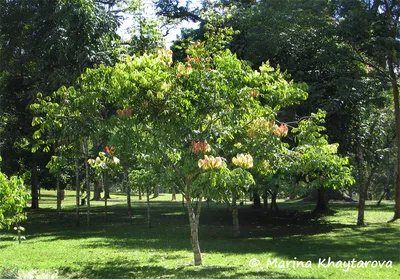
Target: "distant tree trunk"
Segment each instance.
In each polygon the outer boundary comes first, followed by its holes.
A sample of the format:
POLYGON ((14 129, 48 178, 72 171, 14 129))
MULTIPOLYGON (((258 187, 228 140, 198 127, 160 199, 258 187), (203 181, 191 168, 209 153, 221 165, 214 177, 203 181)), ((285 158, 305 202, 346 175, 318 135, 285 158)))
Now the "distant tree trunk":
MULTIPOLYGON (((106 188, 107 180, 107 175, 103 172, 101 172, 100 181, 100 186, 104 189, 106 188)), ((107 223, 108 205, 108 200, 107 195, 104 195, 104 219, 106 223, 107 223)))
POLYGON ((268 208, 268 195, 269 194, 265 193, 263 195, 263 201, 264 209, 267 210, 268 208))
POLYGON ((37 164, 36 160, 35 159, 32 163, 31 172, 31 209, 39 209, 39 202, 38 187, 39 189, 38 183, 37 164))
POLYGON ((380 205, 383 199, 387 193, 387 189, 385 187, 385 189, 381 196, 380 197, 380 198, 377 203, 377 206, 381 206, 380 205))
POLYGON ((101 183, 102 184, 100 180, 102 179, 100 178, 94 182, 94 183, 93 200, 98 201, 101 199, 101 191, 102 187, 101 183))
POLYGON ((389 183, 388 183, 385 190, 386 195, 385 199, 388 200, 392 199, 390 197, 390 187, 389 183))
POLYGON ((362 144, 358 142, 357 153, 357 164, 358 172, 359 194, 359 201, 358 212, 357 225, 360 226, 364 226, 364 216, 365 208, 366 190, 365 179, 364 162, 362 144))
POLYGON ((147 219, 148 227, 151 228, 151 222, 150 207, 150 192, 148 189, 146 197, 147 214, 147 219))
POLYGON ((261 208, 261 202, 260 195, 255 191, 253 191, 253 208, 261 208))
POLYGON ((324 214, 328 212, 329 212, 328 203, 328 201, 326 195, 326 189, 323 187, 319 187, 318 190, 317 200, 317 204, 314 210, 313 209, 313 213, 320 214, 324 214))
POLYGON ((364 226, 365 224, 364 218, 365 208, 365 202, 366 192, 364 179, 361 179, 363 180, 358 183, 360 183, 359 200, 358 212, 357 225, 360 226, 364 226))
POLYGON ((190 226, 190 230, 192 247, 194 255, 194 266, 198 266, 202 265, 202 257, 199 243, 198 234, 198 228, 201 209, 201 198, 198 200, 197 205, 197 214, 193 208, 193 206, 191 198, 187 196, 186 201, 188 212, 190 226))
POLYGON ((89 153, 88 140, 87 137, 84 141, 84 147, 83 145, 85 157, 85 175, 86 191, 86 195, 87 213, 87 224, 90 225, 90 210, 91 212, 90 205, 90 186, 89 169, 89 165, 88 161, 89 153))
POLYGON ((289 199, 292 200, 296 198, 296 189, 298 185, 297 185, 296 181, 293 181, 292 184, 292 190, 289 195, 289 199))
POLYGON ((57 174, 56 177, 56 184, 57 200, 57 209, 58 221, 62 220, 61 219, 61 196, 60 181, 59 174, 57 174))
POLYGON ((159 189, 158 185, 155 185, 154 187, 154 191, 153 198, 157 198, 159 195, 159 189))
POLYGON ((172 201, 176 201, 176 195, 175 188, 173 188, 172 191, 172 201))
POLYGON ((79 226, 80 222, 79 218, 80 206, 80 190, 79 171, 79 162, 78 158, 75 158, 75 176, 76 198, 76 225, 79 226))
POLYGON ((139 187, 138 190, 138 199, 141 200, 142 200, 142 196, 141 187, 139 187))
POLYGON ((271 199, 270 210, 273 215, 279 212, 279 209, 277 205, 277 194, 279 193, 275 192, 271 192, 271 199))
MULTIPOLYGON (((390 180, 391 172, 390 169, 388 174, 387 172, 386 178, 386 182, 384 190, 380 198, 377 203, 377 206, 380 206, 381 202, 385 196, 386 200, 389 200, 390 198, 390 180)), ((388 153, 387 160, 387 165, 390 165, 390 153, 388 153)), ((390 142, 390 138, 388 134, 386 140, 387 144, 388 146, 390 142)))
POLYGON ((234 192, 232 195, 232 201, 231 208, 233 220, 233 236, 235 237, 239 237, 240 235, 240 230, 238 214, 237 199, 236 195, 234 192))
MULTIPOLYGON (((105 175, 104 181, 103 184, 104 194, 104 198, 110 199, 111 198, 110 195, 110 183, 109 183, 110 181, 109 176, 105 175)), ((112 180, 111 182, 113 182, 112 180)))
POLYGON ((131 220, 132 216, 131 197, 131 189, 128 184, 128 169, 127 165, 124 165, 124 186, 127 192, 127 204, 128 214, 131 220))

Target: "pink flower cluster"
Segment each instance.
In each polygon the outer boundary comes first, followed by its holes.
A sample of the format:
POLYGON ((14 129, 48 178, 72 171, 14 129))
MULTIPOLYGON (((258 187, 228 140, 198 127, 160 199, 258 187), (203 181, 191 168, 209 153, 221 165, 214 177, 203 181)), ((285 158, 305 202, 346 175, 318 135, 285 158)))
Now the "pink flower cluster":
POLYGON ((278 128, 277 124, 276 127, 274 131, 274 134, 279 136, 283 137, 287 136, 288 132, 288 128, 286 124, 281 124, 278 128))
POLYGON ((123 109, 118 109, 116 112, 118 117, 122 117, 131 116, 132 114, 132 109, 130 108, 125 108, 123 109))
POLYGON ((107 146, 106 145, 105 150, 106 154, 113 155, 114 155, 114 148, 112 145, 111 147, 107 146))
POLYGON ((251 91, 248 92, 248 93, 250 96, 255 98, 256 97, 259 95, 259 92, 255 90, 251 91))
POLYGON ((198 155, 200 153, 204 154, 206 152, 210 150, 210 146, 207 142, 207 141, 202 142, 200 141, 192 141, 191 146, 191 151, 196 155, 198 155))

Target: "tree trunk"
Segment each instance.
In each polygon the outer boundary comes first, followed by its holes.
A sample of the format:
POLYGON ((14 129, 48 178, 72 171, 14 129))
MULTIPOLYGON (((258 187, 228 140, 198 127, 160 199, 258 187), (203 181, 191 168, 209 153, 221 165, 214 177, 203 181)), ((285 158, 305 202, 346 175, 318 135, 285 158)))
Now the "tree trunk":
POLYGON ((268 194, 266 193, 264 193, 263 197, 263 201, 264 209, 267 210, 268 208, 268 194))
POLYGON ((232 202, 231 206, 233 221, 233 236, 235 237, 239 237, 240 235, 240 230, 238 214, 238 210, 237 203, 236 199, 237 199, 235 194, 233 194, 232 197, 232 202))
POLYGON ((60 181, 58 173, 56 179, 56 184, 57 200, 57 209, 58 221, 62 220, 61 219, 61 196, 60 181))
POLYGON ((289 194, 289 198, 290 200, 294 200, 296 197, 296 190, 298 186, 296 181, 293 181, 292 184, 292 189, 290 193, 289 194))
POLYGON ((90 225, 90 210, 91 212, 90 205, 90 186, 89 169, 89 165, 88 161, 89 153, 88 141, 87 137, 84 141, 84 145, 85 163, 85 173, 86 193, 87 214, 87 225, 90 225))
POLYGON ((76 195, 76 225, 79 226, 80 222, 79 218, 80 206, 80 189, 79 172, 79 162, 77 158, 75 160, 75 175, 76 181, 75 179, 76 195))
POLYGON ((157 198, 159 195, 159 189, 158 185, 155 185, 154 187, 154 191, 153 198, 157 198))
POLYGON ((129 185, 128 184, 128 168, 125 164, 124 167, 124 186, 127 192, 127 207, 129 218, 132 219, 132 215, 131 198, 131 189, 129 185))
POLYGON ((93 200, 98 201, 101 199, 101 191, 102 187, 101 183, 102 184, 100 180, 102 179, 99 179, 94 182, 94 183, 93 200))
POLYGON ((141 200, 142 200, 142 196, 141 187, 139 187, 138 190, 138 199, 141 200))
POLYGON ((367 191, 364 178, 363 178, 358 182, 360 183, 359 194, 359 201, 358 212, 357 225, 360 226, 364 226, 365 224, 365 199, 367 192, 367 191))
POLYGON ((172 190, 172 201, 176 201, 176 193, 174 187, 172 190))
POLYGON ((253 208, 261 208, 261 202, 260 195, 255 191, 253 191, 253 208))
POLYGON ((279 209, 277 205, 277 194, 279 193, 275 192, 272 192, 271 195, 271 201, 270 210, 272 213, 274 215, 279 212, 279 209))
POLYGON ((329 210, 327 203, 328 203, 326 195, 326 189, 323 187, 322 187, 318 188, 317 204, 313 212, 317 214, 324 214, 330 211, 329 210))
MULTIPOLYGON (((110 199, 111 198, 110 195, 110 185, 109 176, 105 175, 103 183, 104 194, 104 198, 106 199, 110 199)), ((111 178, 111 182, 113 182, 112 180, 111 178)))
MULTIPOLYGON (((107 184, 107 180, 106 173, 105 175, 103 171, 101 174, 100 182, 102 183, 100 185, 104 190, 106 186, 105 185, 107 184)), ((108 200, 107 195, 104 195, 104 199, 105 213, 104 211, 105 215, 105 222, 107 223, 108 206, 108 200)))
POLYGON ((358 172, 359 194, 359 201, 358 212, 357 225, 360 226, 364 226, 364 219, 366 191, 365 179, 364 162, 363 154, 362 145, 361 143, 358 143, 357 152, 357 162, 358 172))
MULTIPOLYGON (((387 175, 387 181, 383 192, 380 198, 377 203, 377 206, 380 206, 381 202, 385 196, 387 201, 388 200, 390 199, 390 171, 387 175)), ((388 154, 387 161, 388 166, 390 163, 390 159, 388 154)), ((387 141, 389 141, 388 139, 387 141)))
POLYGON ((385 190, 382 194, 380 198, 377 203, 377 206, 380 206, 381 202, 383 199, 386 193, 386 188, 385 190))
POLYGON ((360 192, 359 197, 358 215, 357 221, 357 225, 359 226, 363 226, 365 225, 364 221, 365 205, 365 194, 360 192))
POLYGON ((148 227, 151 228, 151 223, 150 208, 150 191, 147 191, 146 199, 147 213, 147 219, 148 227))
MULTIPOLYGON (((397 77, 394 68, 394 64, 393 60, 392 51, 390 50, 387 58, 389 73, 391 78, 391 82, 392 86, 395 111, 396 135, 396 148, 397 158, 396 162, 397 168, 396 178, 395 195, 395 206, 394 215, 391 221, 394 221, 400 218, 400 115, 399 92, 399 88, 397 82, 397 77)), ((393 36, 396 37, 396 35, 393 36)))
POLYGON ((365 201, 368 193, 368 190, 371 184, 372 180, 373 177, 376 171, 376 165, 373 165, 370 170, 367 178, 366 174, 365 176, 365 172, 364 170, 362 174, 363 178, 361 180, 364 186, 361 187, 360 192, 359 212, 358 221, 357 220, 357 225, 361 226, 365 225, 364 224, 365 201))
POLYGON ((192 201, 190 197, 186 197, 186 202, 188 211, 190 227, 191 240, 193 252, 194 254, 194 266, 198 266, 202 265, 202 257, 199 243, 198 234, 198 229, 199 221, 201 206, 201 200, 200 198, 197 204, 197 215, 195 212, 193 208, 192 201))
POLYGON ((385 193, 386 191, 386 197, 385 198, 386 200, 390 200, 391 199, 390 194, 390 185, 388 184, 385 193))
POLYGON ((39 202, 38 187, 39 189, 38 183, 37 164, 35 160, 32 162, 31 185, 31 209, 39 209, 39 202))

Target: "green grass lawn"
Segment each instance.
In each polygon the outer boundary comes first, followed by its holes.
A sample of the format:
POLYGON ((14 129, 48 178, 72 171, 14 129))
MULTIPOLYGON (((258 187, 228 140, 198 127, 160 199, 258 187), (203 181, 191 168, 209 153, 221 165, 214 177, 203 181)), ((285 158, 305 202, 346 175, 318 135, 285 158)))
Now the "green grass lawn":
POLYGON ((188 217, 179 197, 176 202, 170 201, 172 195, 163 195, 151 201, 153 228, 148 228, 145 220, 146 210, 144 201, 138 201, 136 195, 133 200, 133 219, 129 218, 125 205, 125 197, 113 193, 109 205, 108 223, 104 220, 103 201, 93 202, 92 221, 90 228, 86 225, 85 211, 80 214, 81 225, 77 227, 75 223, 73 191, 67 192, 62 217, 59 222, 55 208, 55 192, 42 191, 41 210, 28 212, 28 222, 24 225, 26 229, 26 240, 19 245, 12 233, 1 231, 0 236, 0 278, 16 278, 14 274, 18 273, 26 278, 227 278, 371 278, 400 278, 400 222, 386 223, 393 216, 393 205, 367 205, 366 217, 367 227, 356 227, 357 205, 331 204, 331 208, 337 212, 333 215, 317 219, 308 218, 308 214, 298 214, 294 211, 308 212, 313 208, 312 204, 297 202, 279 202, 280 209, 286 210, 282 218, 270 218, 261 210, 252 210, 247 202, 239 212, 243 235, 237 240, 231 236, 231 213, 223 204, 204 204, 200 224, 200 241, 203 254, 203 266, 194 268, 189 233, 188 217), (361 261, 393 262, 382 267, 356 267, 361 261), (339 265, 340 261, 355 261, 353 267, 326 267, 329 257, 334 264, 339 265), (278 268, 281 261, 290 266, 278 268), (325 260, 324 264, 319 265, 319 261, 325 260))

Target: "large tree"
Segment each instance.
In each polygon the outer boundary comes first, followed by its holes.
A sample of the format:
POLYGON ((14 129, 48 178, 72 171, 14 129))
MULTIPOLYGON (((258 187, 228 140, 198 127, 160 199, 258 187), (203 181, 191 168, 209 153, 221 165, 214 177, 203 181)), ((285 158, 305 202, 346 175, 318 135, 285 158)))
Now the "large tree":
POLYGON ((44 170, 49 157, 39 152, 31 154, 30 149, 32 130, 31 126, 32 118, 29 106, 37 92, 41 92, 45 95, 50 95, 62 85, 72 84, 79 75, 85 68, 98 64, 112 64, 114 60, 113 47, 115 45, 117 21, 109 7, 114 1, 106 4, 92 0, 80 1, 35 0, 29 1, 19 0, 4 1, 0 6, 0 99, 0 116, 2 121, 0 151, 6 164, 5 172, 10 174, 31 168, 32 176, 32 208, 38 208, 38 171, 44 170))
POLYGON ((362 1, 352 0, 339 1, 338 9, 340 33, 340 38, 349 44, 357 55, 355 60, 368 66, 371 75, 380 82, 381 86, 385 88, 390 88, 393 98, 396 129, 396 147, 397 159, 395 197, 395 211, 392 221, 400 218, 400 107, 399 94, 398 71, 400 64, 400 53, 399 30, 398 23, 400 16, 399 4, 397 1, 385 0, 362 1))

